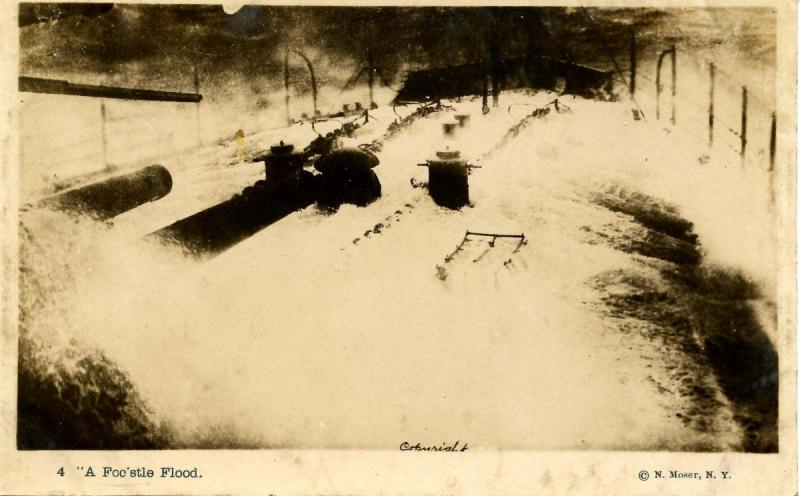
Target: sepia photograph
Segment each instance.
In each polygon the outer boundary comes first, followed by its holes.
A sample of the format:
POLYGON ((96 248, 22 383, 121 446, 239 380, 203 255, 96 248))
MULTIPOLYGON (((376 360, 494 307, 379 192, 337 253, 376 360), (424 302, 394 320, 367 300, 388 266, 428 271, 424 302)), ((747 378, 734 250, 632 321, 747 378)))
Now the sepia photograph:
MULTIPOLYGON (((232 3, 14 3, 18 47, 10 129, 16 136, 12 172, 4 171, 14 235, 5 239, 15 260, 4 277, 4 335, 16 349, 9 392, 15 452, 123 451, 280 453, 284 450, 361 453, 375 451, 412 457, 457 460, 492 453, 726 454, 784 463, 795 454, 795 94, 782 94, 780 72, 794 81, 796 40, 781 52, 778 30, 783 20, 776 5, 671 4, 565 5, 255 5, 232 3)), ((629 476, 650 494, 682 491, 654 479, 729 479, 723 465, 642 465, 629 476)), ((133 464, 47 465, 48 477, 134 478, 133 464)), ((155 478, 198 479, 205 468, 152 465, 155 478)), ((454 487, 445 493, 474 493, 476 488, 454 487)))

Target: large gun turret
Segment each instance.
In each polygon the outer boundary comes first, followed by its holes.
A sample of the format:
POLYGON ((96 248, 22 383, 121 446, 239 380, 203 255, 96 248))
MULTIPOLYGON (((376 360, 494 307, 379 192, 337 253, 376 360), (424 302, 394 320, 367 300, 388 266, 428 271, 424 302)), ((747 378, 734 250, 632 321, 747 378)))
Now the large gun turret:
POLYGON ((180 244, 196 255, 220 253, 291 213, 313 203, 316 196, 314 174, 303 169, 306 158, 305 153, 294 150, 293 145, 281 143, 271 147, 270 152, 255 160, 265 162, 265 178, 258 181, 230 199, 180 220, 149 235, 180 244))
POLYGON ((265 162, 265 177, 228 200, 180 220, 149 235, 182 245, 196 256, 220 253, 295 211, 305 208, 316 201, 322 208, 335 211, 343 202, 365 206, 378 198, 382 192, 380 182, 372 169, 379 164, 378 158, 370 152, 357 148, 337 148, 320 156, 312 151, 311 145, 302 151, 296 150, 293 145, 281 142, 270 148, 268 153, 254 160, 265 162), (305 168, 311 158, 316 158, 314 166, 320 174, 315 174, 305 168))

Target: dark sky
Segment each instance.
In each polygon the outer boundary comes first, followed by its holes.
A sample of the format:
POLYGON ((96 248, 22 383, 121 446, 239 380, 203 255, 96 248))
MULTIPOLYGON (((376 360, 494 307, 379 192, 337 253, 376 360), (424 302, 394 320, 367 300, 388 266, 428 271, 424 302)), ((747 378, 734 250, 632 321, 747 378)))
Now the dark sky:
MULTIPOLYGON (((492 42, 504 56, 519 56, 532 47, 537 53, 567 59, 604 69, 612 69, 611 54, 627 69, 630 31, 635 30, 643 53, 677 39, 704 49, 715 44, 736 42, 734 49, 753 57, 774 57, 774 14, 762 8, 737 15, 695 15, 684 10, 536 8, 404 8, 248 6, 229 16, 219 5, 110 5, 105 9, 96 5, 81 13, 81 6, 65 9, 56 4, 21 6, 20 74, 68 79, 74 82, 116 84, 166 90, 193 91, 195 66, 198 70, 203 93, 224 97, 225 91, 272 92, 282 85, 282 59, 286 49, 298 48, 313 62, 321 85, 342 86, 365 62, 368 49, 387 82, 397 85, 404 69, 446 65, 481 60, 492 42), (34 23, 36 17, 56 19, 34 23)), ((292 60, 292 72, 306 71, 301 60, 292 60)))
MULTIPOLYGON (((169 86, 191 86, 193 65, 198 65, 206 78, 229 78, 270 79, 272 84, 280 84, 279 78, 267 77, 281 72, 282 54, 287 47, 296 47, 308 52, 308 56, 322 67, 339 67, 334 71, 319 71, 322 78, 346 80, 369 49, 385 77, 393 80, 402 66, 437 66, 480 60, 486 50, 486 41, 491 36, 507 56, 522 54, 532 39, 542 53, 563 57, 565 48, 556 46, 555 37, 574 46, 581 29, 576 16, 561 9, 344 8, 248 6, 233 15, 226 14, 219 6, 135 5, 115 5, 109 12, 97 14, 97 6, 87 13, 23 27, 21 37, 21 73, 48 76, 68 75, 94 79, 128 79, 133 83, 157 82, 169 86)), ((53 11, 58 14, 58 6, 50 6, 53 11)), ((585 53, 574 54, 586 60, 585 53)))

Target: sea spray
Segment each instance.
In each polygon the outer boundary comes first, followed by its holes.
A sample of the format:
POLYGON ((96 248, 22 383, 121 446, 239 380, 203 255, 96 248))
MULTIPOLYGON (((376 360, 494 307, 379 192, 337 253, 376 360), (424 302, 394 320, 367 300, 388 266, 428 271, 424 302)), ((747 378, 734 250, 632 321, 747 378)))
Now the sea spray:
POLYGON ((76 318, 72 310, 86 288, 87 278, 104 260, 103 251, 109 247, 97 241, 108 236, 109 226, 88 219, 58 212, 35 211, 24 214, 20 227, 20 270, 19 281, 20 297, 18 399, 18 448, 23 449, 143 449, 169 446, 170 435, 167 428, 160 425, 152 411, 138 393, 126 372, 122 370, 100 350, 87 343, 83 336, 82 321, 76 318))

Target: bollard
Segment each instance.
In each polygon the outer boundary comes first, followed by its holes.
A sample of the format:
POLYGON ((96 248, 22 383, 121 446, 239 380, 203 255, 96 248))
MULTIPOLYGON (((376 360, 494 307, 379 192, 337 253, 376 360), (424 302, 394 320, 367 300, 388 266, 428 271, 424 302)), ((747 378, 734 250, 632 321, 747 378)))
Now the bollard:
POLYGON ((302 151, 294 151, 294 146, 281 141, 279 144, 270 146, 270 152, 255 159, 255 161, 264 161, 266 179, 273 183, 280 183, 297 180, 305 162, 306 156, 302 151))
POLYGON ((454 116, 457 121, 459 125, 459 127, 463 128, 468 126, 470 119, 470 115, 468 114, 457 114, 454 116))
POLYGON ((458 209, 469 203, 469 190, 468 181, 469 165, 462 159, 459 151, 451 151, 440 151, 436 153, 436 158, 428 160, 426 164, 429 171, 428 189, 434 202, 441 206, 453 209, 458 209))
POLYGON ((108 179, 64 192, 47 198, 39 202, 38 206, 55 209, 80 212, 102 220, 111 218, 137 207, 145 203, 157 200, 165 196, 172 190, 172 178, 170 172, 164 167, 160 165, 151 165, 131 173, 113 177, 108 179))
POLYGON ((456 122, 446 122, 442 124, 443 131, 444 137, 452 139, 455 135, 455 129, 459 124, 456 122))
MULTIPOLYGON (((266 181, 257 193, 268 195, 272 201, 286 204, 293 210, 293 205, 301 203, 301 179, 304 173, 303 168, 307 157, 303 151, 295 151, 293 144, 285 144, 282 140, 279 144, 271 146, 268 154, 256 158, 255 161, 265 161, 265 177, 266 181)), ((246 189, 245 194, 251 191, 246 189)))

